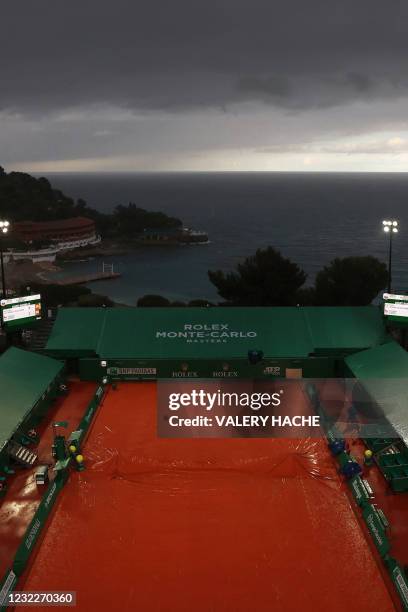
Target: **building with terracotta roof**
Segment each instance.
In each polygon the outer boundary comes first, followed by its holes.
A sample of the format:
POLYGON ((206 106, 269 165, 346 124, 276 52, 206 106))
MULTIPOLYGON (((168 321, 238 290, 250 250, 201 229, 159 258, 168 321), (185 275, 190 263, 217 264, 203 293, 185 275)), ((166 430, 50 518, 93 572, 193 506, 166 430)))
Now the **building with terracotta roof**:
POLYGON ((96 237, 96 230, 94 220, 83 217, 76 217, 74 218, 64 219, 53 221, 40 222, 26 221, 14 223, 13 228, 15 235, 23 241, 27 243, 42 241, 50 241, 56 243, 89 240, 94 240, 96 237))

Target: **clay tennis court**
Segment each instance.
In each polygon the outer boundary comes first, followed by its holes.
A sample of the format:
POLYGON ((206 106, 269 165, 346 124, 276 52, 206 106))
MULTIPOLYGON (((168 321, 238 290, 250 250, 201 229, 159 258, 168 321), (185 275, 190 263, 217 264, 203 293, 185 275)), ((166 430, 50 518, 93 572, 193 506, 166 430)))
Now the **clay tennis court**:
MULTIPOLYGON (((22 586, 29 591, 62 590, 77 591, 77 610, 207 611, 339 611, 350 610, 387 612, 395 609, 373 553, 360 526, 323 440, 251 439, 158 439, 156 433, 156 383, 121 383, 117 391, 110 390, 99 410, 84 448, 86 471, 73 473, 62 493, 22 586)), ((299 386, 299 402, 305 401, 299 386)))
MULTIPOLYGON (((10 486, 9 492, 0 505, 0 572, 5 573, 19 546, 22 538, 32 519, 34 514, 40 503, 42 491, 36 486, 33 470, 16 471, 10 486)), ((95 393, 95 387, 92 383, 76 382, 69 385, 70 389, 69 395, 59 398, 56 402, 47 419, 41 426, 41 438, 38 450, 39 463, 44 464, 53 462, 51 451, 53 439, 52 421, 60 421, 67 420, 72 428, 77 427, 86 408, 95 393)))

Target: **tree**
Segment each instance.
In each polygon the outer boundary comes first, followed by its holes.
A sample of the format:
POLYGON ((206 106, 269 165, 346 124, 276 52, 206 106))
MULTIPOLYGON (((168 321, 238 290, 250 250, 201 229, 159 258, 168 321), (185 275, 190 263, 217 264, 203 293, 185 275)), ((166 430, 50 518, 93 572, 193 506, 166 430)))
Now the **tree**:
POLYGON ((88 294, 80 295, 78 299, 78 307, 110 307, 114 306, 114 302, 108 297, 103 295, 90 293, 88 294))
POLYGON ((166 307, 170 306, 170 301, 166 298, 162 296, 158 295, 151 294, 147 294, 137 300, 137 307, 166 307))
POLYGON ((125 235, 130 237, 143 232, 146 228, 153 229, 161 229, 165 230, 183 227, 180 219, 168 216, 162 212, 148 211, 139 207, 133 203, 129 203, 128 206, 119 205, 115 208, 113 216, 113 221, 116 231, 121 235, 125 235))
POLYGON ((136 235, 142 233, 146 228, 167 230, 178 229, 182 228, 182 220, 169 216, 161 212, 148 211, 131 202, 128 206, 118 205, 112 214, 106 214, 89 207, 84 199, 80 198, 75 201, 71 198, 66 196, 61 190, 54 189, 46 177, 35 178, 26 173, 18 172, 6 173, 0 165, 0 218, 5 218, 12 222, 27 221, 49 221, 81 216, 92 219, 103 238, 132 238, 136 235))
POLYGON ((214 304, 205 299, 194 299, 190 301, 189 300, 188 305, 190 307, 209 307, 214 306, 214 304))
POLYGON ((296 299, 299 306, 314 306, 316 303, 316 293, 314 287, 301 287, 297 293, 296 299))
POLYGON ((325 267, 317 274, 315 284, 315 293, 316 305, 333 306, 361 306, 370 304, 380 291, 386 287, 388 278, 388 272, 385 264, 372 256, 356 257, 336 258, 329 265, 325 267))
POLYGON ((77 210, 73 200, 65 195, 59 190, 53 189, 47 179, 43 177, 37 179, 25 173, 19 172, 12 172, 8 174, 3 171, 0 175, 0 217, 4 217, 12 221, 32 220, 36 221, 53 220, 77 216, 77 210))
MULTIPOLYGON (((68 285, 44 284, 29 282, 30 290, 32 294, 37 293, 41 294, 43 303, 48 307, 53 307, 75 303, 79 300, 81 296, 86 296, 91 294, 91 290, 85 286, 79 285, 68 285)), ((27 283, 20 287, 20 295, 25 295, 27 283)))
POLYGON ((280 252, 271 247, 264 249, 258 249, 254 256, 247 257, 242 263, 238 264, 236 272, 225 273, 221 270, 208 272, 210 281, 215 285, 220 296, 224 298, 230 305, 239 306, 288 306, 297 304, 297 293, 306 280, 306 275, 303 270, 290 260, 282 256, 280 252))

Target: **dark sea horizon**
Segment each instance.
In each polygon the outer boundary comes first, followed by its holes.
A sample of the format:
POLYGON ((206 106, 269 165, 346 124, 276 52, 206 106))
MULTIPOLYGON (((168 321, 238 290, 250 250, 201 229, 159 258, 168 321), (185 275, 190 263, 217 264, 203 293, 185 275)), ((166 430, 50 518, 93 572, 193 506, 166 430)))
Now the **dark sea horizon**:
POLYGON ((117 205, 132 202, 149 210, 157 210, 180 218, 186 226, 208 232, 210 244, 172 247, 142 247, 129 254, 63 264, 59 275, 85 274, 100 270, 103 262, 114 264, 114 269, 122 274, 120 279, 89 284, 94 292, 104 294, 119 302, 134 305, 139 297, 149 293, 160 294, 174 300, 204 298, 214 301, 221 300, 206 274, 209 269, 233 270, 236 264, 259 249, 271 245, 302 267, 308 275, 307 284, 312 284, 316 273, 334 258, 355 255, 372 255, 386 262, 388 255, 388 239, 382 229, 382 219, 398 218, 400 231, 393 242, 393 289, 408 289, 408 257, 405 233, 408 229, 408 173, 344 173, 203 172, 197 173, 46 173, 52 185, 74 199, 83 198, 89 206, 108 213, 117 205))

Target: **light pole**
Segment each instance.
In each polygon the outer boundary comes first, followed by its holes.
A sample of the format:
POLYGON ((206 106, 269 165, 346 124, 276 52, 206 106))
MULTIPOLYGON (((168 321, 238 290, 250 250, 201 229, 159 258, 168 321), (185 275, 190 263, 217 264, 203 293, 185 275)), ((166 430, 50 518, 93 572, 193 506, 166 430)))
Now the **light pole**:
POLYGON ((389 234, 389 251, 388 274, 388 293, 392 292, 391 291, 392 273, 392 240, 393 234, 398 233, 398 220, 383 220, 383 229, 385 233, 389 234))
POLYGON ((5 220, 0 220, 0 262, 1 266, 2 288, 2 295, 3 299, 6 299, 6 292, 5 275, 4 266, 3 253, 2 238, 6 235, 9 230, 10 222, 5 220))

